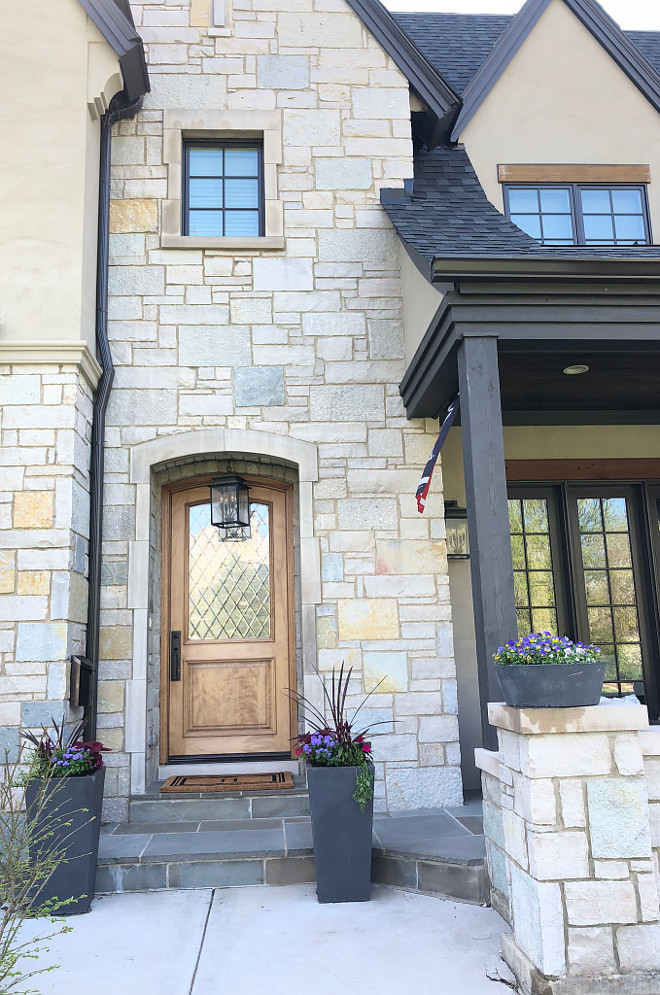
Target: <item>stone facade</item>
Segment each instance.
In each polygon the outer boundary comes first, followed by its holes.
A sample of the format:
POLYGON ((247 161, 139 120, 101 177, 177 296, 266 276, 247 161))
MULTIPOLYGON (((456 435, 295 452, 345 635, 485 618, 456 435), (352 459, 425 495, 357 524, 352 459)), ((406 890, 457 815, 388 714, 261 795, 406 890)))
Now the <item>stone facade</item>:
MULTIPOLYGON (((156 772, 158 740, 157 668, 159 549, 157 514, 160 487, 173 463, 188 458, 167 441, 209 432, 219 438, 259 435, 260 447, 233 444, 231 452, 247 460, 304 443, 314 451, 315 476, 300 481, 298 642, 309 693, 316 694, 314 666, 326 673, 343 661, 354 667, 354 700, 383 679, 366 718, 381 722, 375 738, 378 807, 395 809, 455 804, 461 800, 460 760, 440 466, 424 518, 417 513, 414 492, 437 431, 435 422, 407 421, 397 387, 404 370, 399 247, 379 201, 380 186, 397 186, 413 173, 408 82, 342 0, 235 0, 226 28, 212 28, 209 12, 190 3, 133 3, 136 24, 146 44, 152 90, 136 118, 119 123, 113 138, 109 331, 116 372, 107 418, 98 735, 113 749, 105 815, 125 818, 129 788, 138 793, 156 772), (281 239, 245 247, 190 244, 165 233, 164 219, 179 181, 168 146, 179 118, 193 113, 217 129, 219 112, 232 122, 262 122, 275 160, 266 180, 268 197, 275 188, 274 218, 281 217, 281 239), (132 475, 134 453, 160 443, 149 487, 132 475)), ((228 446, 216 442, 199 458, 223 456, 228 446)), ((295 455, 283 463, 296 468, 295 455)))
POLYGON ((46 367, 37 364, 0 367, 0 406, 2 410, 0 457, 2 484, 0 511, 3 541, 0 553, 0 645, 2 657, 0 676, 0 750, 8 749, 13 755, 19 744, 19 727, 37 729, 63 718, 68 691, 69 655, 84 651, 87 604, 87 546, 89 522, 89 451, 93 388, 75 364, 46 367))
POLYGON ((487 859, 494 906, 510 921, 514 934, 502 936, 503 955, 525 992, 561 995, 600 992, 654 992, 660 990, 660 931, 657 877, 658 838, 655 809, 659 807, 656 772, 660 743, 656 730, 649 732, 647 711, 643 706, 614 705, 569 709, 520 710, 492 704, 489 708, 491 723, 498 727, 499 753, 477 750, 477 763, 482 771, 487 859))

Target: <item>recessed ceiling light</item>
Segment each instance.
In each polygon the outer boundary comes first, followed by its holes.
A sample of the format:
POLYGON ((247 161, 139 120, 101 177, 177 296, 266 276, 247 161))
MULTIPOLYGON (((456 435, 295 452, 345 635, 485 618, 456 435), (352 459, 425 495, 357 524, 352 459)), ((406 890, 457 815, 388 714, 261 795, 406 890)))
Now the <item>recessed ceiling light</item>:
POLYGON ((577 375, 585 373, 589 371, 589 366, 582 364, 577 364, 571 365, 563 369, 564 374, 571 375, 577 375))

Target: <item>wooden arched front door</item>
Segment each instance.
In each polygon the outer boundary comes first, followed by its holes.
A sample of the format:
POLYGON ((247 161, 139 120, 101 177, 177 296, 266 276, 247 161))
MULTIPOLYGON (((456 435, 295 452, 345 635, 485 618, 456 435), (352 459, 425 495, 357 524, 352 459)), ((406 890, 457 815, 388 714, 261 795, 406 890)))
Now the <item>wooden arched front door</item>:
POLYGON ((274 481, 246 477, 250 486, 251 538, 224 542, 210 521, 209 478, 184 487, 177 484, 168 491, 164 505, 163 638, 162 763, 170 759, 291 754, 291 705, 283 689, 295 686, 293 622, 293 558, 291 524, 291 487, 274 481))

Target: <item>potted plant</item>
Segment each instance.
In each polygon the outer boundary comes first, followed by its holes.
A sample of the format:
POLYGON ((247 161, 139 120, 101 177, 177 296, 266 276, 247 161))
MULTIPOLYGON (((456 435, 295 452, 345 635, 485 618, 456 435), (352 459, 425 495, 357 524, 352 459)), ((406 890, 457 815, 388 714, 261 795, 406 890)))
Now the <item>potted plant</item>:
POLYGON ((499 683, 507 705, 522 708, 543 708, 574 707, 594 705, 599 703, 607 662, 600 659, 601 649, 595 646, 571 641, 567 636, 557 637, 548 632, 530 634, 499 647, 494 655, 499 683))
POLYGON ((40 890, 39 901, 57 903, 57 915, 74 915, 88 912, 94 896, 105 772, 102 755, 107 749, 99 742, 84 742, 79 739, 84 726, 80 722, 65 739, 65 723, 63 719, 60 727, 53 721, 54 737, 45 727, 40 737, 25 731, 22 736, 35 747, 29 769, 25 795, 27 818, 35 823, 39 846, 30 848, 30 859, 43 861, 42 849, 62 852, 63 858, 40 890))
POLYGON ((345 704, 353 668, 344 673, 343 664, 337 676, 333 668, 329 691, 322 682, 331 722, 306 698, 294 691, 289 694, 304 709, 310 730, 298 737, 296 754, 306 760, 318 898, 319 903, 361 902, 370 900, 371 860, 373 811, 374 766, 371 760, 371 743, 365 738, 370 727, 355 731, 355 719, 373 690, 362 702, 350 718, 345 704))

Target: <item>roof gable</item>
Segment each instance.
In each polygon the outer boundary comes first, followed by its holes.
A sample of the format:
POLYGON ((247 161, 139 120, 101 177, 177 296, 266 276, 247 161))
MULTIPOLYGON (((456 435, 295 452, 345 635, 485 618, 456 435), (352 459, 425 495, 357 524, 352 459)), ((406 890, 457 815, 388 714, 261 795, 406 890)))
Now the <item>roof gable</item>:
POLYGON ((142 40, 135 28, 128 0, 79 0, 82 7, 118 56, 127 96, 130 101, 135 101, 150 90, 148 73, 142 40))
MULTIPOLYGON (((485 61, 469 83, 463 96, 463 106, 452 131, 451 140, 455 142, 475 114, 553 0, 527 0, 522 9, 511 19, 485 61)), ((660 111, 660 75, 633 43, 595 0, 562 0, 657 111, 660 111)), ((640 32, 645 36, 652 33, 640 32)))

